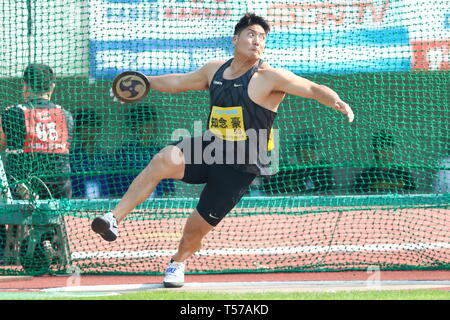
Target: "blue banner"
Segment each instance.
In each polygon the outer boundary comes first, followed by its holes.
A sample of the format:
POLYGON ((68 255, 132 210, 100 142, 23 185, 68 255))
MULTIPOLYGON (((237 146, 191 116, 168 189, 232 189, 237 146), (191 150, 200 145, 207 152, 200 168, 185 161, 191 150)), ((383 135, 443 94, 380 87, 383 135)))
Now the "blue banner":
POLYGON ((207 62, 202 59, 206 55, 212 57, 208 60, 215 60, 214 55, 218 58, 226 59, 232 56, 233 50, 230 37, 217 38, 194 40, 150 40, 106 41, 91 41, 90 48, 90 71, 91 77, 98 79, 109 79, 124 71, 132 70, 141 72, 147 75, 158 75, 170 73, 183 73, 192 71, 197 69, 207 62))
MULTIPOLYGON (((226 60, 232 57, 234 49, 231 43, 235 24, 247 7, 255 7, 256 3, 237 0, 197 1, 181 0, 176 1, 162 0, 92 0, 91 20, 90 59, 90 76, 97 79, 110 79, 122 71, 135 70, 150 75, 187 72, 195 70, 212 60, 226 60)), ((272 24, 272 32, 268 35, 264 58, 272 67, 288 69, 297 74, 323 73, 336 74, 367 72, 402 72, 411 70, 412 49, 410 40, 411 27, 404 27, 402 17, 402 3, 383 0, 363 4, 358 0, 349 0, 345 3, 335 0, 330 2, 317 0, 300 1, 286 0, 282 2, 268 0, 255 10, 263 16, 267 16, 272 24)))
MULTIPOLYGON (((407 28, 391 28, 378 30, 362 30, 350 32, 344 32, 336 36, 331 33, 309 33, 295 34, 277 33, 269 34, 264 57, 272 67, 285 68, 298 74, 323 73, 336 74, 362 72, 403 72, 411 69, 411 53, 407 28)), ((231 42, 231 37, 216 37, 218 38, 197 39, 162 40, 158 39, 111 41, 100 41, 92 40, 90 46, 90 73, 93 78, 112 78, 120 72, 128 70, 134 70, 142 72, 148 75, 157 75, 169 73, 180 73, 189 72, 197 69, 210 60, 228 59, 232 57, 234 49, 231 42)))

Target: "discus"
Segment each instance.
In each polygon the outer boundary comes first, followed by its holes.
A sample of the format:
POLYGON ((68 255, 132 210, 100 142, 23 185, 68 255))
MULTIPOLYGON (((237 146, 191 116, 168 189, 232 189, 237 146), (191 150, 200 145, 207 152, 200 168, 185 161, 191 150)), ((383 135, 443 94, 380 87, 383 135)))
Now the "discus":
POLYGON ((138 101, 142 99, 148 94, 150 87, 150 82, 145 75, 139 72, 135 71, 126 71, 116 76, 114 80, 113 79, 112 90, 114 96, 123 102, 134 102, 138 101))

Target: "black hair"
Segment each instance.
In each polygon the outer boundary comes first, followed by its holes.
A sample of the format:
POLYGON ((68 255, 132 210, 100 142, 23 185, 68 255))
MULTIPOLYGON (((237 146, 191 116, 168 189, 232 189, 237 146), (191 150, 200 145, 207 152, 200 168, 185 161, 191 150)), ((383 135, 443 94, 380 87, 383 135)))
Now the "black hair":
POLYGON ((29 64, 24 71, 23 77, 23 81, 30 87, 37 92, 47 92, 51 90, 51 87, 54 82, 54 73, 51 67, 47 65, 43 64, 29 64))
POLYGON ((393 134, 385 130, 381 130, 373 134, 372 139, 372 146, 374 150, 383 149, 392 149, 395 145, 394 137, 393 134))
POLYGON ((246 13, 235 26, 234 32, 234 36, 235 35, 239 34, 242 30, 250 26, 255 25, 260 25, 264 30, 266 34, 270 32, 270 26, 268 22, 262 17, 258 16, 253 13, 246 13))

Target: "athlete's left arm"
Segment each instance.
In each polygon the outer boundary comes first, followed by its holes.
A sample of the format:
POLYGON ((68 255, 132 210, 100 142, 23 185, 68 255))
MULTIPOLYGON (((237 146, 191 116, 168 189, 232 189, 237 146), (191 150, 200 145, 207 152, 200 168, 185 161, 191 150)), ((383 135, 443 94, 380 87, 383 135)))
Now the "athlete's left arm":
POLYGON ((271 75, 274 84, 273 87, 273 91, 279 91, 301 97, 314 99, 322 104, 332 108, 347 116, 349 122, 353 122, 354 115, 352 110, 347 103, 341 100, 338 94, 327 86, 317 84, 307 79, 300 77, 289 71, 282 69, 272 69, 271 75))

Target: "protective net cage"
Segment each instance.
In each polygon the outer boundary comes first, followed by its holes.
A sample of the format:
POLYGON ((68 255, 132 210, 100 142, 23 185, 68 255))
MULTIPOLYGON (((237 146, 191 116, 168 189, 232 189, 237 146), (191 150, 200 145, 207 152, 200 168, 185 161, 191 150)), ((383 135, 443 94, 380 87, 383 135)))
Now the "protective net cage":
POLYGON ((134 210, 120 225, 119 238, 114 242, 106 242, 90 229, 92 219, 114 208, 133 180, 161 148, 178 139, 181 134, 194 136, 206 128, 209 111, 208 91, 173 94, 152 91, 139 103, 119 104, 109 97, 112 79, 122 71, 133 70, 149 75, 190 72, 213 60, 229 60, 234 54, 232 39, 235 25, 246 11, 266 17, 272 27, 267 39, 264 59, 273 67, 286 69, 336 91, 355 111, 355 121, 349 125, 341 114, 312 100, 288 95, 279 107, 274 126, 277 133, 271 156, 278 172, 274 175, 257 177, 240 202, 205 239, 201 250, 187 261, 187 273, 366 270, 375 266, 381 269, 450 269, 449 150, 449 92, 450 6, 447 0, 275 0, 253 1, 231 0, 0 0, 1 30, 0 88, 3 134, 0 168, 2 198, 0 202, 0 274, 68 273, 161 274, 178 245, 186 219, 196 205, 203 185, 190 185, 174 180, 163 180, 150 197, 134 210), (66 110, 53 120, 72 119, 67 125, 70 153, 38 149, 22 131, 30 127, 41 141, 52 140, 52 127, 38 122, 39 98, 28 98, 31 103, 24 103, 24 70, 31 63, 45 64, 53 68, 55 88, 50 101, 66 110), (59 193, 67 181, 71 182, 71 193, 59 193))

